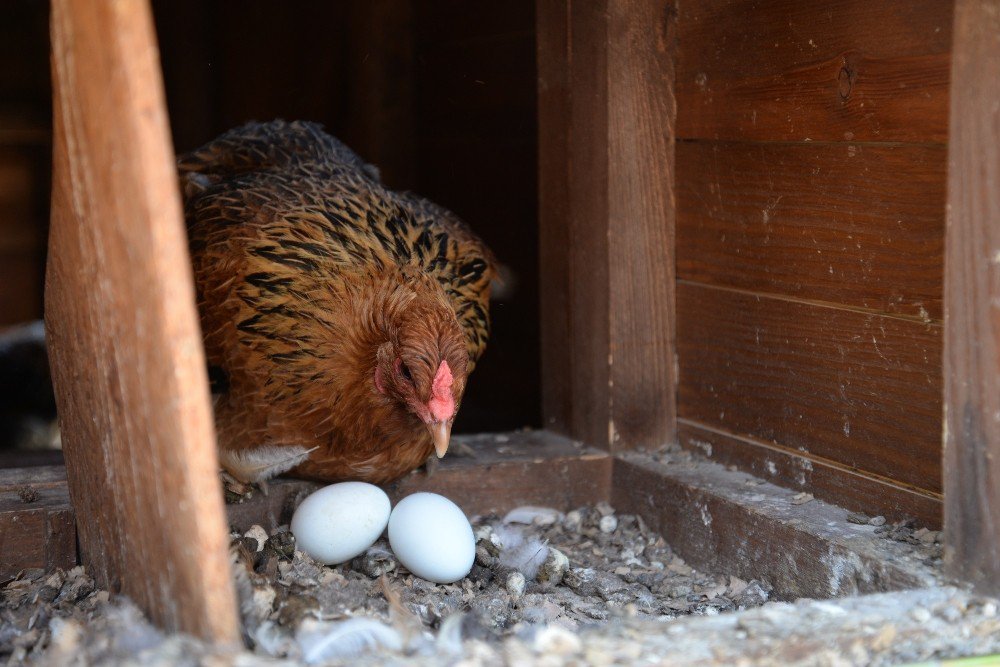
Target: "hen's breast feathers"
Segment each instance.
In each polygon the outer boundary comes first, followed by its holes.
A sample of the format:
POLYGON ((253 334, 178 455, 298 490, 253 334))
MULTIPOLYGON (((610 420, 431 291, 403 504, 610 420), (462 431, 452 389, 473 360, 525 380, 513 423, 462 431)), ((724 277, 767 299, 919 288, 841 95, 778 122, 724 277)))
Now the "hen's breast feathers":
POLYGON ((486 246, 465 224, 448 211, 415 195, 390 191, 378 181, 377 171, 314 124, 276 122, 239 127, 178 161, 186 195, 185 207, 210 361, 227 365, 225 338, 237 335, 243 344, 265 348, 268 361, 290 371, 297 367, 296 377, 274 378, 267 381, 306 382, 310 378, 300 376, 324 341, 309 338, 312 330, 335 325, 329 318, 338 289, 349 289, 352 275, 400 270, 430 276, 441 286, 465 334, 470 360, 474 363, 483 353, 489 330, 488 310, 489 285, 495 274, 495 261, 486 246))

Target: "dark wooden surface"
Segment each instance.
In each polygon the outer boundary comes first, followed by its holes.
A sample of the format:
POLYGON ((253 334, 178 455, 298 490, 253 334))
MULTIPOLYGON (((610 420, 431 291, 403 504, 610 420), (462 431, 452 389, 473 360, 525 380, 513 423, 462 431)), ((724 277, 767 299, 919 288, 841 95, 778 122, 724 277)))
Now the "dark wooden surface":
POLYGON ((100 585, 127 594, 159 624, 220 642, 239 642, 239 622, 230 570, 208 386, 151 14, 147 2, 56 0, 52 3, 53 85, 55 93, 53 199, 46 291, 47 337, 71 495, 77 518, 82 559, 100 585))
POLYGON ((916 0, 902 3, 861 0, 831 0, 817 3, 794 0, 710 0, 680 4, 679 38, 681 46, 677 65, 678 137, 688 138, 803 141, 945 142, 947 138, 951 3, 938 0, 916 0))
POLYGON ((77 564, 76 531, 74 517, 69 501, 65 471, 62 466, 12 470, 0 470, 0 583, 12 577, 24 568, 67 569, 77 564))
POLYGON ((940 529, 942 521, 942 495, 899 484, 888 478, 865 474, 831 460, 806 454, 800 450, 743 436, 739 437, 684 419, 678 419, 678 439, 681 447, 726 466, 733 466, 783 487, 813 494, 816 498, 841 505, 847 509, 873 516, 881 515, 891 522, 915 519, 919 525, 933 529, 940 529))
POLYGON ((942 315, 941 296, 946 149, 936 145, 911 145, 720 142, 678 142, 678 161, 686 167, 678 172, 677 277, 709 284, 784 295, 939 321, 942 315))
POLYGON ((538 127, 539 271, 541 370, 541 407, 545 427, 561 433, 571 433, 572 411, 572 351, 570 343, 570 284, 569 243, 570 125, 566 120, 570 115, 569 3, 564 0, 538 0, 537 8, 538 127))
POLYGON ((545 379, 555 392, 544 403, 546 422, 587 443, 616 450, 660 445, 674 438, 673 289, 673 122, 676 109, 672 89, 675 10, 671 1, 638 0, 624 3, 546 3, 539 9, 539 59, 541 182, 546 188, 542 211, 543 266, 543 369, 558 376, 545 379))
POLYGON ((958 0, 956 7, 949 161, 949 213, 947 227, 945 345, 945 505, 946 561, 951 572, 973 582, 982 591, 1000 595, 1000 205, 1000 10, 993 0, 958 0))
POLYGON ((801 448, 813 455, 934 492, 940 490, 941 326, 683 283, 678 290, 678 348, 680 361, 679 416, 688 420, 717 427, 727 432, 781 444, 791 451, 801 448))

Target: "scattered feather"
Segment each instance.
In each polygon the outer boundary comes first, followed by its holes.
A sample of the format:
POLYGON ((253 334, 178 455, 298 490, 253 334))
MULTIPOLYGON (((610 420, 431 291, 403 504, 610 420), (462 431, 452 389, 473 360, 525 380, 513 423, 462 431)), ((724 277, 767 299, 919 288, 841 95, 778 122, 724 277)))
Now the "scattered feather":
POLYGON ((295 639, 301 651, 303 661, 309 665, 329 660, 354 657, 374 649, 381 648, 393 651, 400 651, 404 645, 402 639, 395 629, 379 621, 369 618, 357 617, 331 623, 309 619, 303 621, 296 633, 295 639))
POLYGON ((536 537, 526 534, 522 529, 507 525, 500 525, 495 527, 493 533, 499 541, 500 545, 498 557, 500 564, 519 571, 529 579, 534 579, 548 555, 548 548, 544 542, 536 537))
POLYGON ((453 656, 461 655, 462 651, 463 633, 462 631, 465 614, 461 613, 457 613, 449 616, 441 623, 440 629, 436 640, 435 647, 439 654, 453 656))
POLYGON ((557 510, 547 507, 524 506, 513 509, 503 517, 503 523, 508 524, 515 523, 519 524, 548 526, 562 520, 563 514, 557 510))
POLYGON ((253 449, 235 450, 220 450, 220 461, 222 465, 233 477, 242 482, 259 482, 283 473, 304 462, 310 453, 319 447, 308 449, 300 446, 264 446, 253 449))

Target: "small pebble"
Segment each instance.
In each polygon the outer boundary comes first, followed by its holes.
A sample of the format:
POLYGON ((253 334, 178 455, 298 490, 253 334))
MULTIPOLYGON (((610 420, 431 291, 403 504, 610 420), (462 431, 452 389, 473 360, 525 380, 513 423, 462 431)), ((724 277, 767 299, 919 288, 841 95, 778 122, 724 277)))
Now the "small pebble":
POLYGON ((569 561, 566 555, 557 549, 550 546, 548 550, 548 554, 545 560, 539 569, 536 578, 539 583, 551 586, 556 586, 561 583, 569 567, 569 561))
POLYGON ((564 525, 568 531, 576 533, 581 530, 583 521, 581 512, 574 510, 566 514, 564 522, 564 525))
POLYGON ((257 546, 254 552, 260 552, 269 538, 266 530, 261 526, 256 524, 244 533, 244 537, 251 538, 257 541, 257 546))
POLYGON ((910 616, 919 623, 927 623, 932 617, 930 611, 922 607, 915 607, 910 612, 910 616))
POLYGON ((868 524, 870 525, 879 527, 884 525, 887 522, 884 516, 879 515, 872 518, 868 520, 868 524))
POLYGON ((606 533, 612 533, 618 528, 618 519, 613 515, 606 515, 601 518, 599 525, 601 532, 606 533))
POLYGON ((565 656, 578 653, 582 647, 579 637, 568 629, 558 625, 550 625, 543 628, 536 633, 533 644, 534 651, 539 654, 559 656, 565 656))
POLYGON ((868 525, 871 519, 872 518, 863 513, 852 513, 847 516, 847 520, 849 523, 861 525, 868 525))
POLYGON ((517 571, 513 571, 506 577, 505 588, 514 601, 520 600, 524 595, 526 584, 526 580, 524 575, 517 571))

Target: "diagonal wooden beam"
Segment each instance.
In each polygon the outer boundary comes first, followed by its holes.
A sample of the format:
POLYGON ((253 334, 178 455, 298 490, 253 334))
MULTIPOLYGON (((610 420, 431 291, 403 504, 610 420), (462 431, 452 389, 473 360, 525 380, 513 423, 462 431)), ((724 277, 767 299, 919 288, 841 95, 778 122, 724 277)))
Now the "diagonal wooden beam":
POLYGON ((981 591, 1000 595, 1000 101, 1000 5, 994 0, 959 0, 956 4, 953 47, 945 272, 944 437, 944 479, 946 562, 951 573, 974 583, 981 591))
POLYGON ((71 497, 77 517, 82 559, 102 585, 131 596, 161 626, 231 643, 240 637, 227 553, 227 539, 206 374, 152 19, 146 0, 52 0, 51 25, 54 98, 54 150, 52 210, 46 292, 48 339, 71 497))

